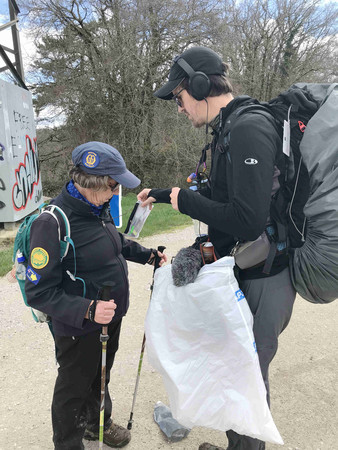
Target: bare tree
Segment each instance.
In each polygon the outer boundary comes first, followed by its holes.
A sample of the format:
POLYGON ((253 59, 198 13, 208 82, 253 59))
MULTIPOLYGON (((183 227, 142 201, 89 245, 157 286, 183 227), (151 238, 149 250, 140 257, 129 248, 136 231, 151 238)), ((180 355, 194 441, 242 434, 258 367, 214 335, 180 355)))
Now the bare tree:
MULTIPOLYGON (((205 42, 209 36, 210 25, 214 20, 214 10, 210 1, 179 0, 166 2, 158 0, 79 0, 70 2, 62 1, 32 0, 28 3, 30 20, 38 25, 36 29, 40 56, 34 64, 39 77, 33 88, 36 94, 36 105, 38 112, 49 106, 57 107, 64 114, 70 137, 68 143, 69 148, 81 142, 92 139, 106 141, 117 147, 124 156, 129 167, 146 182, 158 177, 162 183, 169 180, 164 175, 172 158, 164 157, 161 146, 167 150, 170 141, 174 156, 176 144, 169 137, 172 130, 160 128, 162 117, 176 116, 175 110, 167 105, 158 105, 153 93, 167 75, 173 56, 181 52, 189 45, 205 42)), ((183 160, 183 166, 191 165, 187 156, 183 160)), ((194 148, 196 138, 189 143, 194 148)), ((189 154, 185 150, 180 156, 189 154)), ((175 171, 175 182, 179 176, 175 171)))
MULTIPOLYGON (((181 183, 194 168, 204 141, 203 130, 198 133, 192 132, 190 123, 177 119, 177 108, 169 102, 158 102, 152 94, 167 78, 173 57, 192 45, 207 45, 218 51, 231 66, 231 77, 238 93, 244 92, 262 100, 270 98, 296 81, 334 81, 337 74, 337 59, 333 56, 337 49, 337 35, 334 27, 337 19, 337 5, 322 5, 320 0, 177 0, 74 0, 27 0, 22 6, 36 35, 39 56, 35 62, 35 83, 31 86, 35 93, 37 112, 53 106, 64 118, 64 125, 53 132, 54 154, 67 155, 75 145, 90 140, 101 140, 116 146, 125 158, 128 166, 147 184, 163 186, 181 183)), ((42 168, 46 168, 52 156, 46 141, 40 148, 42 168)))
POLYGON ((321 0, 243 0, 239 2, 234 0, 225 3, 226 12, 225 19, 221 21, 218 33, 218 48, 232 66, 234 79, 240 90, 260 99, 268 99, 275 95, 281 90, 298 81, 316 82, 326 76, 327 80, 332 79, 332 73, 334 69, 331 64, 323 64, 323 58, 331 59, 328 55, 332 55, 333 45, 336 40, 338 11, 337 4, 323 4, 321 0), (222 43, 222 34, 228 36, 222 43))

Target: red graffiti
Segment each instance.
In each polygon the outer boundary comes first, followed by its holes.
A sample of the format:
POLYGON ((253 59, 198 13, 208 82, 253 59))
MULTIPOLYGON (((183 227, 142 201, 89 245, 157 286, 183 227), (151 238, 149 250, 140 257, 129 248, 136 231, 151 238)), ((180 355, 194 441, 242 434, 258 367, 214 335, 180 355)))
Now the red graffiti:
POLYGON ((39 161, 38 161, 36 137, 33 139, 34 143, 34 149, 30 137, 26 134, 26 151, 24 157, 24 162, 19 164, 19 167, 15 171, 16 182, 13 187, 12 194, 13 206, 16 211, 22 210, 26 207, 28 200, 32 198, 34 190, 34 186, 38 185, 40 177, 39 161))

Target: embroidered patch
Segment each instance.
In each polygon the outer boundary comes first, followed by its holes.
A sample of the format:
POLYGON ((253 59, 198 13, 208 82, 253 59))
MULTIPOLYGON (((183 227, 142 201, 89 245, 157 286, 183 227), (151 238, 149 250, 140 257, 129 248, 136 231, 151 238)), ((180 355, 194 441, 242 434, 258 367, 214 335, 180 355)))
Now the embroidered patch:
POLYGON ((34 268, 38 269, 42 269, 43 268, 48 264, 49 260, 49 255, 47 251, 42 248, 38 247, 37 247, 32 250, 31 255, 31 264, 34 268))
POLYGON ((243 292, 240 290, 239 290, 235 292, 235 294, 237 301, 239 301, 245 298, 243 292))
POLYGON ((82 162, 85 167, 89 168, 93 168, 97 167, 100 162, 100 158, 99 157, 95 152, 91 151, 86 151, 82 157, 82 162))
POLYGON ((30 266, 27 266, 26 276, 33 284, 37 285, 40 280, 41 276, 34 271, 30 266))

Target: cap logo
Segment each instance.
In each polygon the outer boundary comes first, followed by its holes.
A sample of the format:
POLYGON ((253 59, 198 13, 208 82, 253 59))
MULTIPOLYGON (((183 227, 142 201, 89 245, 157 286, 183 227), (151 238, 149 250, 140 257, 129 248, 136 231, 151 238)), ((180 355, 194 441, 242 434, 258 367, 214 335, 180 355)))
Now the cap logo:
POLYGON ((82 157, 82 162, 85 167, 89 168, 93 168, 97 167, 100 162, 100 159, 96 152, 90 151, 86 151, 82 157))

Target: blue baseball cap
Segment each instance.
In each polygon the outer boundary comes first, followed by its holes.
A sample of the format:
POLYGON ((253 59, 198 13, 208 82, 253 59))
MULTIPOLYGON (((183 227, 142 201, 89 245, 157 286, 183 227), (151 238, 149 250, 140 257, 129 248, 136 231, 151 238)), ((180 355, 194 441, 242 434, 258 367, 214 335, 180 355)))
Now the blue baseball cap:
POLYGON ((85 172, 89 174, 101 176, 108 176, 116 181, 120 184, 130 189, 136 188, 140 184, 140 180, 126 168, 125 162, 118 150, 108 144, 96 141, 86 143, 82 144, 75 148, 72 153, 72 160, 74 165, 80 167, 85 172))

